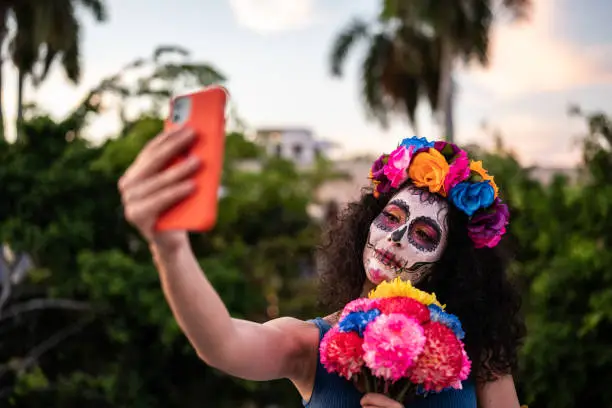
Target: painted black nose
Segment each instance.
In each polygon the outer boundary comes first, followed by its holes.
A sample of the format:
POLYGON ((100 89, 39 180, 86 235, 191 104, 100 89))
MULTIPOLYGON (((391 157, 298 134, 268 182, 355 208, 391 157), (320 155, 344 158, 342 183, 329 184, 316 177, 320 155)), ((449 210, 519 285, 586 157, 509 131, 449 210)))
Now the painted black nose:
POLYGON ((396 230, 391 234, 390 239, 392 241, 395 243, 399 243, 403 237, 406 232, 407 228, 407 226, 404 226, 403 228, 396 230))

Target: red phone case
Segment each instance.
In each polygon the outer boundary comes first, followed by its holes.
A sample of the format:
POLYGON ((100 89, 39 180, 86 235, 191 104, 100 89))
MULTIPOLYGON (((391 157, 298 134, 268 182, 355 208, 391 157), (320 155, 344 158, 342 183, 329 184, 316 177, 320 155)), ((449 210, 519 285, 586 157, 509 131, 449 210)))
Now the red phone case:
MULTIPOLYGON (((223 164, 225 137, 225 109, 227 97, 227 92, 224 88, 216 86, 193 93, 173 98, 169 116, 165 123, 165 130, 171 130, 179 125, 172 122, 174 108, 177 100, 181 98, 189 98, 191 106, 188 119, 181 124, 191 128, 197 134, 188 154, 197 156, 201 162, 201 166, 194 176, 196 187, 195 192, 184 200, 168 210, 159 217, 155 227, 159 231, 177 230, 200 231, 207 231, 213 228, 216 222, 218 206, 218 194, 223 164)), ((177 158, 170 166, 185 159, 177 158)))

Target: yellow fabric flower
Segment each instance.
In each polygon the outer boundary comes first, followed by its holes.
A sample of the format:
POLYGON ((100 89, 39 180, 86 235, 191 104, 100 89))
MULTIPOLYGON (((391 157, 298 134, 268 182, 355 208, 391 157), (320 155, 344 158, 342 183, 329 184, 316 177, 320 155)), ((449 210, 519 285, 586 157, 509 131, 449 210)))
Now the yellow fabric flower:
POLYGON ((441 305, 436 298, 436 295, 425 292, 413 287, 410 281, 402 281, 399 277, 389 282, 383 282, 380 284, 368 294, 368 298, 372 299, 379 298, 402 297, 406 297, 411 298, 425 305, 434 304, 444 309, 446 305, 441 305))
POLYGON ((413 182, 416 187, 427 187, 430 192, 440 194, 446 196, 443 190, 444 181, 449 171, 449 165, 443 155, 437 150, 430 147, 428 151, 419 153, 413 158, 409 168, 409 177, 413 182))
POLYGON ((499 190, 494 180, 494 177, 488 174, 487 170, 483 168, 482 161, 471 161, 470 166, 470 170, 476 173, 482 177, 483 181, 489 181, 494 190, 495 194, 495 198, 497 198, 499 194, 499 190))

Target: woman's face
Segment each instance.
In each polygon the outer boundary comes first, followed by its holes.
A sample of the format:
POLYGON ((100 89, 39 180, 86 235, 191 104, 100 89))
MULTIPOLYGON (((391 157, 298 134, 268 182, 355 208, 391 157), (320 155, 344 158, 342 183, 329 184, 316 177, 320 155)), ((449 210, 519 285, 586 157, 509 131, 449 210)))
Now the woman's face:
POLYGON ((444 198, 412 186, 408 186, 396 194, 371 224, 367 243, 364 249, 363 260, 368 280, 376 285, 385 280, 390 280, 398 276, 415 284, 420 280, 435 262, 439 260, 447 242, 447 224, 448 204, 444 198))

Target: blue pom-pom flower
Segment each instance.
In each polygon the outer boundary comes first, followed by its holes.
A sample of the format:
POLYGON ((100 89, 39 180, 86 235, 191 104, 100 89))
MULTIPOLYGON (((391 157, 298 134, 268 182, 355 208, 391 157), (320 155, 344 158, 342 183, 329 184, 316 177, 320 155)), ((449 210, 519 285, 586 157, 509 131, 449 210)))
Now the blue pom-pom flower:
POLYGON ((438 322, 445 325, 453 331, 459 340, 462 340, 465 336, 462 326, 459 320, 455 315, 447 313, 441 308, 434 304, 428 306, 430 313, 430 318, 432 322, 438 322))
POLYGON ((353 331, 357 332, 360 337, 363 337, 363 334, 368 324, 378 317, 380 315, 380 311, 377 309, 373 309, 363 312, 351 312, 340 321, 338 325, 341 332, 348 332, 353 331))

